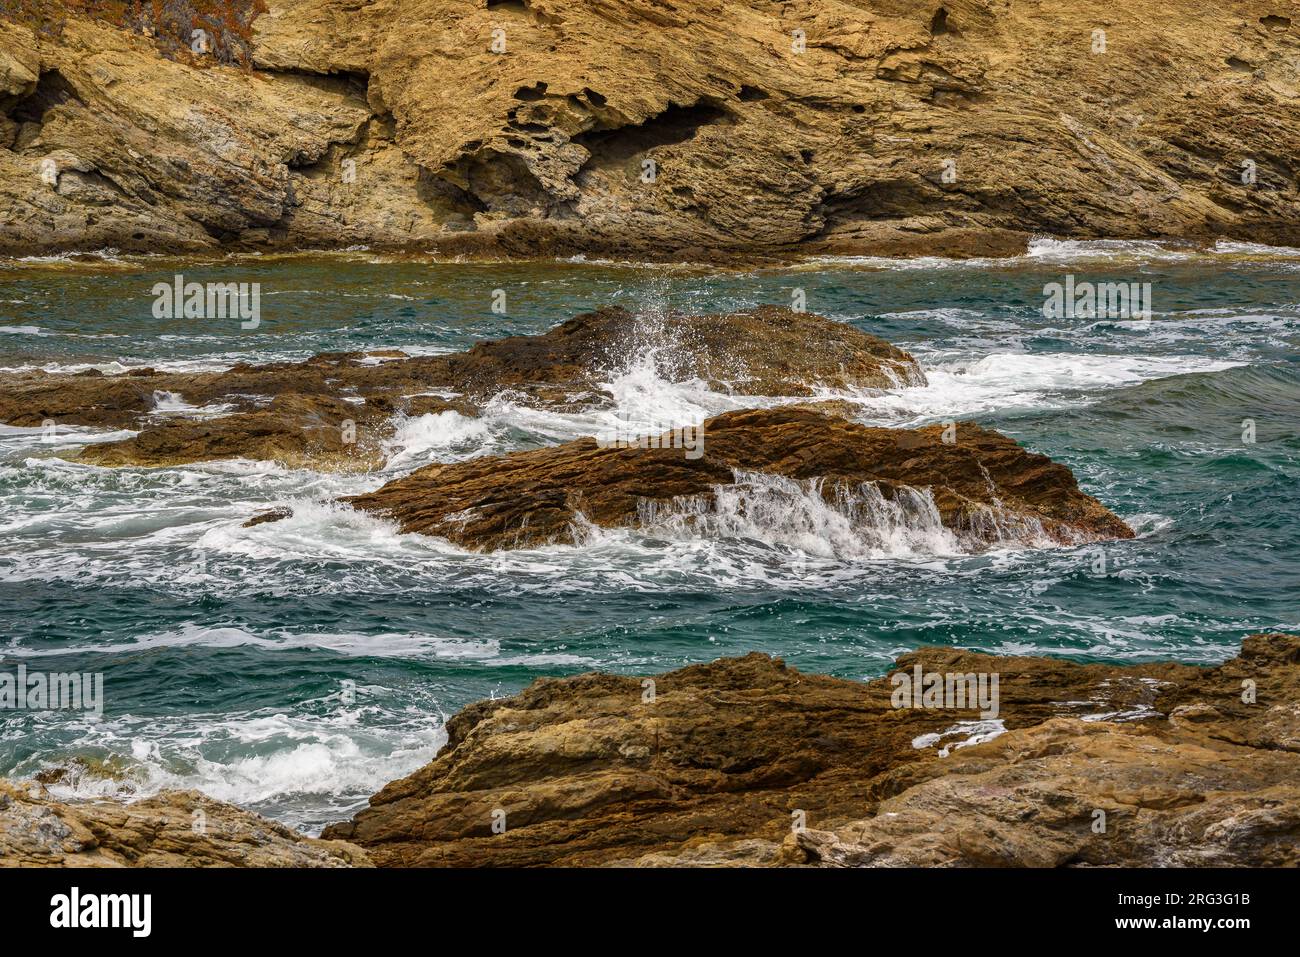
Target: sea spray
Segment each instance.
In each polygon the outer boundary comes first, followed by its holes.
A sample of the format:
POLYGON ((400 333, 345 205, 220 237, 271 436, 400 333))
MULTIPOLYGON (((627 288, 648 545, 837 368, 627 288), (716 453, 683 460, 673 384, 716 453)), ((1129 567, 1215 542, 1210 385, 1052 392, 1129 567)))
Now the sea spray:
POLYGON ((887 496, 876 483, 849 484, 834 483, 828 488, 822 479, 798 481, 785 476, 737 470, 734 485, 716 485, 709 496, 682 498, 664 504, 646 500, 640 505, 639 524, 645 533, 669 537, 739 538, 795 548, 812 555, 857 558, 958 555, 964 552, 961 542, 943 524, 930 492, 898 486, 887 496))

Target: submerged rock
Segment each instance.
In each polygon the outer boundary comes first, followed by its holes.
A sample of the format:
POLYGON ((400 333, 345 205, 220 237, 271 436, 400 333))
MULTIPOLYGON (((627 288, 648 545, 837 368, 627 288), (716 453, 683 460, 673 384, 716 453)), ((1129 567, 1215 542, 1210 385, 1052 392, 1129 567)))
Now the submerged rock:
POLYGON ((169 791, 131 803, 102 799, 56 801, 39 783, 26 784, 0 780, 0 866, 143 867, 358 867, 371 865, 366 851, 345 842, 311 839, 284 825, 191 791, 169 791))
POLYGON ((884 677, 868 683, 804 674, 762 654, 686 667, 651 679, 599 674, 536 681, 516 696, 473 704, 448 721, 448 744, 432 763, 381 790, 353 820, 325 828, 324 837, 361 844, 379 866, 690 865, 792 864, 886 866, 1295 866, 1300 855, 1300 636, 1260 635, 1246 638, 1240 656, 1208 670, 1179 664, 1085 665, 1049 658, 1007 658, 943 648, 924 648, 898 658, 896 675, 998 676, 996 717, 982 716, 980 707, 898 707, 900 683, 884 677))
POLYGON ((1072 543, 1133 536, 1131 529, 1096 500, 1080 491, 1069 469, 1021 447, 1011 439, 971 423, 906 430, 867 427, 808 408, 778 408, 725 413, 692 428, 641 443, 655 447, 601 447, 597 439, 584 439, 549 448, 426 466, 371 493, 347 499, 353 506, 394 519, 402 530, 439 536, 470 549, 490 550, 582 541, 585 526, 653 528, 669 526, 705 534, 751 529, 773 533, 824 535, 822 505, 863 536, 915 533, 942 536, 953 550, 1007 543, 1072 543))
POLYGON ((255 514, 243 523, 240 527, 247 528, 255 527, 259 525, 281 521, 292 517, 294 513, 292 508, 285 506, 281 506, 255 514))

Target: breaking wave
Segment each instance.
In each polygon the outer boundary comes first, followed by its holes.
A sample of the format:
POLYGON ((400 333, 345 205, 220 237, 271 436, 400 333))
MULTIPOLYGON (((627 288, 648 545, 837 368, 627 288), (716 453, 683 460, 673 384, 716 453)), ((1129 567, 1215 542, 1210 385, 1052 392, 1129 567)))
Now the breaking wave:
POLYGON ((669 503, 643 501, 638 512, 639 528, 644 534, 671 539, 705 538, 747 540, 790 550, 797 555, 846 560, 947 557, 971 554, 992 547, 1027 547, 1053 544, 1038 522, 1004 515, 989 507, 971 509, 973 518, 956 531, 946 527, 929 489, 895 486, 884 492, 878 483, 827 482, 820 478, 798 481, 782 475, 737 471, 735 484, 715 486, 711 495, 676 499, 669 503))

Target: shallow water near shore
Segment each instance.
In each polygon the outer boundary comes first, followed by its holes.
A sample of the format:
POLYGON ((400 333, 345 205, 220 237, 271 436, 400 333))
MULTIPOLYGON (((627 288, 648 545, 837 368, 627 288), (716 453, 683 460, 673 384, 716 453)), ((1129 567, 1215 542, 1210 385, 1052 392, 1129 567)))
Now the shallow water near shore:
MULTIPOLYGON (((443 720, 470 701, 513 693, 536 677, 601 669, 641 675, 756 649, 780 655, 799 668, 853 678, 880 676, 897 653, 928 643, 1103 661, 1176 660, 1209 665, 1234 654, 1244 633, 1300 628, 1300 251, 1226 244, 1207 252, 1139 243, 1041 243, 1016 260, 825 260, 751 271, 586 262, 452 263, 359 250, 340 254, 185 260, 105 254, 0 262, 0 370, 220 369, 242 361, 296 360, 322 351, 400 349, 412 354, 463 350, 481 339, 540 332, 587 309, 614 304, 655 316, 669 309, 710 312, 806 297, 808 309, 858 326, 914 353, 930 384, 862 399, 864 423, 894 427, 973 418, 1071 467, 1083 488, 1131 523, 1139 537, 1098 548, 1016 548, 971 556, 926 526, 846 529, 813 498, 791 503, 786 489, 761 489, 710 537, 668 523, 649 533, 595 531, 583 545, 476 556, 331 503, 428 463, 534 447, 598 432, 617 414, 639 422, 686 421, 776 399, 724 395, 658 378, 653 354, 633 355, 609 374, 618 409, 585 415, 535 411, 500 395, 479 420, 448 413, 401 421, 382 475, 345 476, 239 461, 159 469, 107 469, 66 462, 56 452, 115 434, 87 429, 0 429, 0 668, 104 673, 105 714, 0 712, 0 774, 20 777, 82 757, 98 771, 70 777, 63 792, 148 793, 164 787, 194 787, 312 831, 351 814, 377 788, 428 761, 443 741, 443 720), (154 319, 150 287, 180 272, 189 280, 261 283, 261 323, 154 319), (1065 278, 1152 283, 1153 315, 1148 319, 1044 319, 1043 286, 1065 278), (242 529, 245 518, 276 505, 292 505, 292 519, 242 529), (507 315, 490 311, 496 289, 505 291, 507 315)), ((159 416, 186 409, 184 395, 157 397, 159 416)))

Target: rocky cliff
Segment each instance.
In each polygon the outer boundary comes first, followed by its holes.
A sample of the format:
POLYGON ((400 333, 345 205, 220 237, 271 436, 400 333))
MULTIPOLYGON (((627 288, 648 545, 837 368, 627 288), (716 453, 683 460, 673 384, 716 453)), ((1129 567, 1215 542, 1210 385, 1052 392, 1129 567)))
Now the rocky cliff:
POLYGON ((1025 236, 1233 238, 1300 244, 1298 27, 1283 0, 1166 0, 1130 8, 1091 0, 772 0, 272 0, 235 42, 194 54, 183 42, 201 18, 104 20, 72 15, 55 30, 29 14, 30 0, 4 0, 0 22, 0 252, 98 248, 182 251, 221 247, 403 245, 452 253, 564 254, 584 251, 657 258, 804 252, 1006 252, 1023 246, 1025 236))

